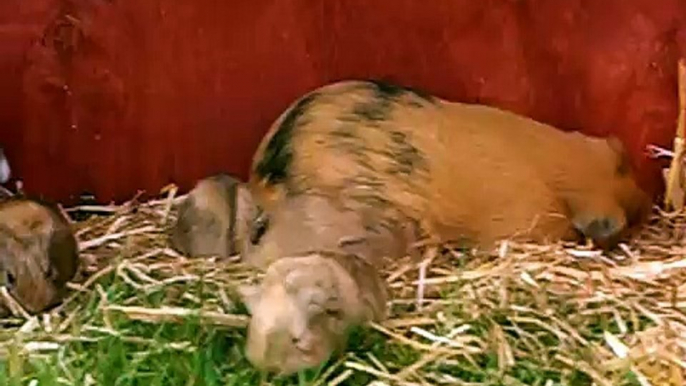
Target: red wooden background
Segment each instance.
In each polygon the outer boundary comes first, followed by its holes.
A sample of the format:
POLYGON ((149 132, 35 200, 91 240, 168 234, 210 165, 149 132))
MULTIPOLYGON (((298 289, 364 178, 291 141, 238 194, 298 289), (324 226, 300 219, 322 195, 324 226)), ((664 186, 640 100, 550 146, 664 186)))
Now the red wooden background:
POLYGON ((141 189, 154 193, 171 181, 187 190, 196 179, 222 170, 245 177, 252 152, 273 119, 297 96, 315 87, 339 79, 375 76, 422 88, 449 99, 500 106, 567 129, 601 135, 614 132, 626 142, 641 173, 641 183, 653 192, 662 189, 656 162, 643 157, 645 144, 671 145, 677 114, 676 64, 679 56, 686 56, 686 0, 461 0, 439 1, 413 0, 259 0, 3 0, 0 6, 0 137, 17 177, 23 180, 26 191, 70 203, 82 191, 94 192, 100 201, 125 200, 141 189))

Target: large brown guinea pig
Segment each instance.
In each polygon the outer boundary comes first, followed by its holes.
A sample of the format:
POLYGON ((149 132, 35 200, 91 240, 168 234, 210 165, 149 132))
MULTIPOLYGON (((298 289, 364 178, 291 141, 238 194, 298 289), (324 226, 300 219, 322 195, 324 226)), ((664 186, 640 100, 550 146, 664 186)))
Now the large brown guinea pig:
MULTIPOLYGON (((66 285, 75 275, 79 265, 79 254, 77 241, 69 223, 56 206, 45 201, 23 197, 13 197, 0 202, 0 277, 10 293, 27 312, 36 313, 44 311, 61 302, 66 293, 66 285)), ((7 307, 0 304, 0 315, 5 316, 10 312, 7 307)))
POLYGON ((651 200, 636 183, 623 147, 617 139, 602 139, 564 131, 516 114, 488 106, 450 102, 398 86, 375 81, 343 81, 318 88, 298 99, 275 121, 254 155, 249 183, 256 202, 269 214, 290 196, 306 193, 316 193, 377 211, 383 225, 397 221, 397 215, 418 221, 425 232, 443 241, 463 241, 469 246, 490 247, 496 241, 507 238, 541 242, 588 237, 607 248, 613 247, 629 228, 638 223, 650 212, 651 200))
POLYGON ((234 177, 224 174, 218 174, 199 180, 179 206, 177 220, 171 229, 170 240, 172 247, 181 253, 190 256, 209 256, 228 257, 240 253, 242 242, 247 241, 249 225, 258 215, 250 193, 244 184, 234 177))

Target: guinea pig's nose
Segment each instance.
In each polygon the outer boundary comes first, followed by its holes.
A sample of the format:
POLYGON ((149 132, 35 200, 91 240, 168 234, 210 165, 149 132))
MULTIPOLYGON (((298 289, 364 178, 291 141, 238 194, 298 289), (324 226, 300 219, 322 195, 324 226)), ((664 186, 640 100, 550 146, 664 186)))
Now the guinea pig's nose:
POLYGON ((311 334, 305 333, 300 336, 292 338, 292 343, 301 353, 306 354, 312 354, 315 349, 314 344, 314 340, 311 334))

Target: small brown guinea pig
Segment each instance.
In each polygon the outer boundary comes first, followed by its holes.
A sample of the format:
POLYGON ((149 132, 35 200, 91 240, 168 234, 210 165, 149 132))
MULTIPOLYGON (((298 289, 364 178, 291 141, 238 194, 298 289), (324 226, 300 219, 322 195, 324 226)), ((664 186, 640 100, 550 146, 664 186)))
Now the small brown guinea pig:
MULTIPOLYGON (((56 206, 48 202, 24 197, 14 197, 0 201, 0 281, 20 305, 30 313, 39 313, 58 304, 66 295, 66 283, 72 279, 76 273, 79 263, 78 243, 69 223, 56 206)), ((3 303, 0 307, 0 316, 7 316, 10 310, 3 303)))
POLYGON ((246 356, 252 365, 261 370, 287 375, 317 366, 344 350, 347 345, 350 329, 367 321, 380 321, 386 318, 386 306, 387 294, 384 281, 376 268, 357 256, 340 251, 322 251, 281 258, 273 262, 268 268, 262 282, 256 285, 239 286, 238 290, 251 315, 245 351, 246 356))
POLYGON ((240 253, 242 242, 248 230, 248 225, 256 216, 256 209, 249 191, 237 178, 224 174, 219 174, 199 180, 179 207, 177 220, 171 231, 170 242, 173 248, 184 255, 197 257, 204 256, 211 256, 228 257, 240 253))

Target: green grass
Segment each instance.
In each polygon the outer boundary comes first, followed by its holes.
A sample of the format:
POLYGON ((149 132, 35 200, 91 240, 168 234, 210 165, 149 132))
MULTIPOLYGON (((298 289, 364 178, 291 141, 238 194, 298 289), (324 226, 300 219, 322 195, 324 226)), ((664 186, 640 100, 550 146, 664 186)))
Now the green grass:
MULTIPOLYGON (((84 305, 66 333, 74 337, 88 338, 63 343, 57 351, 44 355, 19 356, 15 353, 0 362, 0 385, 25 385, 34 380, 41 386, 66 385, 159 386, 163 385, 204 386, 227 385, 257 385, 264 381, 277 385, 298 385, 314 383, 318 378, 316 371, 312 370, 298 376, 282 377, 270 376, 255 370, 244 357, 245 330, 210 326, 188 317, 183 323, 149 323, 131 320, 119 313, 104 314, 100 306, 102 299, 97 290, 81 295, 78 303, 84 305), (110 327, 103 322, 106 316, 110 327)), ((409 364, 418 357, 415 353, 403 347, 388 350, 386 337, 377 332, 359 328, 352 332, 347 355, 365 356, 371 352, 383 361, 391 360, 402 365, 409 364)), ((109 303, 130 302, 134 296, 136 304, 155 308, 165 303, 164 291, 147 294, 135 291, 112 273, 98 280, 109 303)), ((372 380, 370 376, 356 374, 345 384, 365 384, 372 380)), ((38 333, 31 338, 49 338, 49 334, 38 333)), ((183 289, 202 293, 192 285, 183 289)), ((239 312, 246 312, 242 307, 236 307, 239 312)))
MULTIPOLYGON (((35 378, 39 385, 85 385, 88 377, 98 385, 128 386, 149 385, 258 385, 265 375, 253 369, 243 356, 244 331, 234 331, 205 326, 192 321, 181 324, 166 324, 157 325, 126 320, 122 318, 113 318, 112 322, 121 335, 85 334, 96 338, 95 342, 74 342, 66 344, 56 352, 44 358, 28 359, 12 371, 6 361, 0 363, 0 385, 24 385, 35 378), (149 342, 132 342, 133 338, 142 338, 149 342)), ((401 363, 409 363, 417 356, 400 349, 387 351, 386 338, 374 332, 359 334, 357 339, 352 339, 350 352, 360 355, 369 350, 384 361, 384 355, 401 363)), ((297 385, 303 381, 296 376, 264 378, 275 385, 297 385)), ((367 384, 372 378, 363 374, 358 374, 351 379, 349 384, 367 384)))
MULTIPOLYGON (((303 385, 316 383, 318 378, 313 370, 299 376, 281 377, 268 376, 253 369, 242 354, 245 341, 243 329, 229 329, 204 325, 191 318, 182 323, 168 323, 156 324, 129 320, 121 314, 111 313, 104 315, 100 306, 102 299, 99 291, 91 291, 83 294, 79 302, 83 307, 68 332, 71 336, 88 338, 88 341, 73 341, 62 344, 58 350, 45 355, 23 358, 13 354, 8 361, 0 362, 0 385, 26 385, 34 379, 41 386, 75 385, 150 386, 179 386, 258 385, 264 382, 274 385, 303 385), (105 316, 111 329, 106 329, 105 316)), ((553 385, 591 385, 590 378, 579 372, 562 372, 549 361, 550 350, 538 357, 522 357, 505 372, 499 371, 497 351, 487 349, 483 355, 475 355, 468 359, 458 358, 447 364, 429 364, 430 368, 463 381, 481 385, 546 385, 545 381, 554 381, 553 385)), ((369 327, 361 327, 352 331, 346 356, 369 362, 369 358, 375 358, 394 373, 420 359, 421 353, 408 346, 391 341, 387 336, 369 327)), ((472 325, 471 334, 480 339, 488 340, 494 326, 502 327, 512 342, 526 343, 508 328, 512 326, 506 314, 499 314, 497 310, 487 315, 474 315, 459 307, 453 307, 448 314, 451 319, 472 325)), ((138 293, 111 273, 99 281, 109 304, 130 301, 133 295, 140 304, 151 307, 160 306, 164 300, 160 293, 148 294, 138 293)), ((342 384, 349 385, 366 385, 377 377, 357 371, 342 384)), ((561 344, 555 337, 535 329, 529 329, 552 351, 561 344)), ((461 289, 446 292, 443 296, 461 296, 461 289)), ((328 376, 329 380, 345 370, 339 365, 334 372, 328 376)), ((322 369, 320 376, 335 363, 338 357, 322 369)), ((436 328, 433 333, 447 333, 447 329, 436 328)), ((594 331, 588 331, 593 336, 599 337, 594 331)), ((635 381, 625 385, 639 385, 635 381)))

